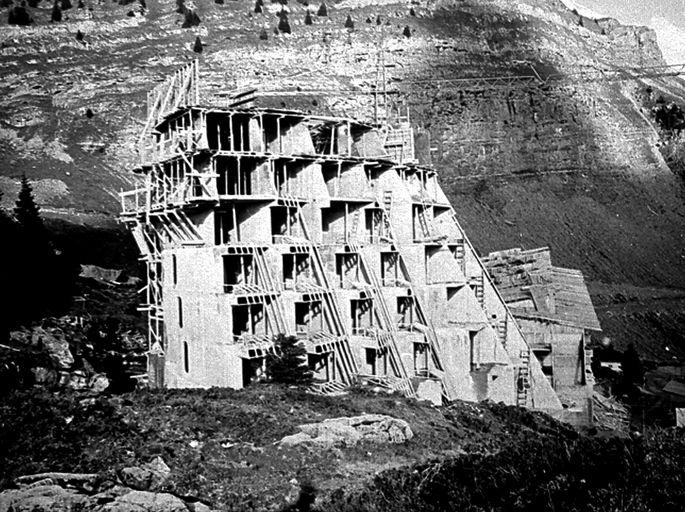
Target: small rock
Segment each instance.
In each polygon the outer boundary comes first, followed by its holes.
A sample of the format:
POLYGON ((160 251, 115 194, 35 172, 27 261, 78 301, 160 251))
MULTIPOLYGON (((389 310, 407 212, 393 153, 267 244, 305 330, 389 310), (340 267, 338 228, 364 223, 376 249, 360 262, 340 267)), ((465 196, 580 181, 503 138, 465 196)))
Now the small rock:
POLYGON ((93 391, 97 393, 101 393, 105 391, 109 386, 110 382, 106 375, 101 373, 99 373, 92 376, 88 383, 88 387, 93 391))
POLYGON ((171 472, 171 470, 161 457, 157 457, 150 462, 139 467, 127 467, 121 470, 120 477, 122 482, 126 485, 134 489, 141 490, 155 490, 160 488, 167 480, 171 472))

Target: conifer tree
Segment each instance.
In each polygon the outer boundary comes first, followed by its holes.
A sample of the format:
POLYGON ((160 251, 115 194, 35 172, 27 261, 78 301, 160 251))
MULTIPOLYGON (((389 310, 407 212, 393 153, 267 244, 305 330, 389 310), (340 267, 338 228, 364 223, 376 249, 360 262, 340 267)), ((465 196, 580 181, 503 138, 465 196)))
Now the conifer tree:
POLYGON ((41 217, 39 208, 34 200, 32 186, 24 173, 21 180, 21 186, 18 198, 15 204, 14 213, 16 219, 26 232, 32 235, 38 235, 45 238, 46 231, 41 217))
POLYGON ((261 3, 257 0, 255 3, 254 12, 259 14, 262 13, 263 13, 263 9, 261 3))
POLYGON ((328 16, 328 12, 327 7, 325 2, 322 2, 317 12, 317 16, 323 17, 327 17, 328 16))
POLYGON ((380 15, 377 15, 376 20, 376 25, 379 26, 383 23, 382 22, 380 15))
POLYGON ((305 15, 304 24, 307 25, 312 25, 313 23, 312 16, 311 18, 311 13, 307 10, 305 15))
POLYGON ((280 15, 279 13, 280 19, 277 27, 279 31, 280 32, 288 34, 291 34, 291 29, 288 18, 287 12, 283 11, 281 11, 280 15))
POLYGON ((259 39, 264 41, 268 40, 268 35, 266 29, 267 28, 262 28, 260 33, 259 35, 259 39))
POLYGON ((344 27, 348 29, 354 29, 354 22, 352 19, 350 14, 349 13, 345 22, 344 27))
POLYGON ((199 54, 203 52, 203 45, 201 41, 200 36, 197 36, 194 43, 193 50, 194 52, 199 54))
POLYGON ((77 8, 79 9, 83 9, 85 8, 85 4, 83 0, 79 0, 78 5, 77 3, 77 8))
POLYGON ((62 12, 58 2, 55 2, 52 9, 51 16, 51 22, 60 22, 62 19, 62 12))
POLYGON ((409 12, 410 16, 416 16, 415 8, 411 7, 409 12))
POLYGON ((313 375, 306 362, 306 350, 296 337, 280 334, 276 339, 274 343, 275 348, 274 352, 269 354, 266 359, 266 374, 270 381, 288 384, 307 384, 312 381, 313 375))
POLYGON ((409 26, 405 26, 403 30, 403 35, 408 38, 411 37, 411 30, 409 26))
POLYGON ((84 34, 79 30, 77 30, 76 36, 76 40, 80 42, 83 41, 84 37, 84 34))
POLYGON ((184 21, 181 28, 190 28, 199 25, 201 21, 199 17, 195 11, 190 9, 185 9, 184 21))
POLYGON ((71 0, 61 0, 61 7, 62 11, 70 9, 73 7, 71 0))

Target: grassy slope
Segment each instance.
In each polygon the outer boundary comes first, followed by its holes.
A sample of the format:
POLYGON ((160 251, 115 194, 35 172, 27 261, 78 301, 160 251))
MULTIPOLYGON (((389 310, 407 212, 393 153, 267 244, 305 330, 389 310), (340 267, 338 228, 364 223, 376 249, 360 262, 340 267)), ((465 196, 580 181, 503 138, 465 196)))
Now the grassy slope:
MULTIPOLYGON (((495 505, 499 481, 503 495, 516 496, 512 480, 503 479, 502 471, 511 471, 517 478, 531 476, 525 487, 533 488, 532 474, 545 483, 560 472, 573 473, 569 468, 552 461, 546 467, 542 448, 563 449, 592 461, 594 448, 606 456, 629 441, 593 441, 541 414, 502 405, 456 403, 448 409, 439 409, 399 397, 356 391, 343 397, 330 398, 308 395, 299 390, 270 386, 258 386, 240 391, 181 391, 151 392, 85 401, 76 396, 57 396, 33 392, 11 395, 0 400, 0 481, 3 488, 17 475, 48 470, 108 472, 161 455, 173 470, 166 490, 179 494, 196 496, 222 510, 275 510, 284 505, 286 495, 298 490, 299 484, 308 480, 318 489, 319 503, 330 503, 334 510, 360 510, 348 505, 348 500, 367 510, 401 510, 411 498, 419 509, 426 504, 415 494, 417 479, 437 486, 443 466, 454 470, 455 461, 463 460, 465 475, 471 474, 474 462, 484 469, 480 475, 490 484, 495 505), (334 417, 378 412, 407 420, 416 436, 405 445, 366 445, 327 451, 279 448, 272 443, 296 431, 296 425, 334 417), (487 462, 493 456, 505 458, 494 466, 487 462), (388 492, 388 486, 397 485, 397 492, 388 492), (386 501, 379 501, 379 492, 386 495, 386 501), (532 450, 529 459, 523 452, 532 450), (511 449, 517 454, 512 461, 511 449)), ((673 471, 683 467, 683 453, 677 452, 669 460, 673 471)), ((682 437, 670 435, 668 442, 682 450, 682 437)), ((457 478, 451 492, 464 492, 457 478)), ((609 456, 609 466, 617 462, 609 456)))

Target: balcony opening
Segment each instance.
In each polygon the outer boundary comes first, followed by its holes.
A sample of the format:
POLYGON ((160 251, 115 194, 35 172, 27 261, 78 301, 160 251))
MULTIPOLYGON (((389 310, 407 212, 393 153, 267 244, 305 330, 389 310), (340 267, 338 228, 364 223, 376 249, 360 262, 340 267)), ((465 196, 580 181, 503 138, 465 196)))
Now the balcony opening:
POLYGON ((308 368, 314 372, 314 379, 318 381, 329 381, 334 380, 336 376, 335 367, 335 358, 334 353, 330 352, 319 354, 308 354, 308 368))
POLYGON ((343 253, 341 254, 336 254, 335 260, 336 264, 336 275, 338 283, 341 288, 351 288, 353 284, 359 281, 359 274, 358 255, 353 253, 343 253))
POLYGON ((381 280, 383 286, 397 286, 401 276, 399 269, 399 253, 392 251, 380 252, 381 264, 381 280))
POLYGON ((416 322, 415 307, 414 297, 407 296, 409 297, 397 297, 398 328, 403 329, 411 329, 412 325, 416 322))
POLYGON ((275 243, 278 242, 280 237, 294 237, 299 236, 298 223, 299 225, 298 218, 297 208, 293 207, 275 206, 277 207, 271 207, 271 232, 275 243))
POLYGON ((250 151, 249 126, 249 115, 231 115, 231 131, 232 151, 250 151))
POLYGON ((323 328, 323 324, 322 305, 321 301, 303 301, 299 302, 295 302, 295 316, 296 334, 306 336, 311 335, 316 332, 320 332, 323 328))
POLYGON ((223 255, 224 283, 224 292, 229 293, 233 293, 236 286, 258 286, 257 274, 253 255, 223 255))
POLYGON ((296 254, 283 254, 283 280, 284 288, 292 290, 297 288, 297 286, 309 283, 311 276, 311 260, 309 254, 305 253, 300 253, 296 254))
POLYGON ((264 357, 259 357, 255 358, 242 358, 242 382, 244 388, 262 379, 264 372, 265 361, 264 357))
POLYGON ((230 211, 225 211, 219 210, 215 211, 215 244, 218 245, 227 244, 232 242, 239 241, 238 231, 236 228, 236 223, 235 210, 233 209, 230 211))
POLYGON ((429 377, 429 346, 423 342, 418 343, 414 343, 414 349, 413 353, 414 357, 414 367, 415 375, 423 377, 429 377))
POLYGON ((412 223, 413 237, 414 241, 421 241, 430 238, 430 225, 431 219, 429 218, 428 211, 429 208, 422 205, 412 205, 412 223))
POLYGON ((216 163, 217 183, 217 191, 219 195, 252 195, 252 176, 255 165, 254 161, 242 158, 231 157, 229 158, 217 158, 216 163))
POLYGON ((206 119, 207 139, 209 148, 215 150, 223 150, 228 151, 232 150, 231 143, 231 131, 230 116, 226 114, 207 114, 206 119))
POLYGON ((234 339, 247 335, 266 335, 266 325, 264 307, 262 303, 253 304, 237 305, 232 306, 232 322, 234 339))
POLYGON ((369 375, 377 375, 377 350, 373 348, 365 348, 365 373, 369 375))
POLYGON ((368 329, 373 327, 373 304, 372 299, 351 299, 352 334, 359 335, 364 335, 368 329))

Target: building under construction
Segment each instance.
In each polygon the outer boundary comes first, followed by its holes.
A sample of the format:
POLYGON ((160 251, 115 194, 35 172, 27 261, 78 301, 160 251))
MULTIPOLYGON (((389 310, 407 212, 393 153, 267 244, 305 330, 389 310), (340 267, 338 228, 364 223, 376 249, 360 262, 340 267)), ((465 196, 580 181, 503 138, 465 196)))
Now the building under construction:
POLYGON ((147 266, 146 305, 150 335, 149 375, 152 385, 170 387, 242 387, 260 378, 266 356, 278 334, 297 336, 306 348, 309 365, 322 392, 357 382, 368 382, 438 403, 450 400, 491 400, 549 410, 561 410, 562 405, 528 342, 469 242, 440 186, 434 169, 416 164, 410 124, 388 126, 285 110, 254 107, 248 96, 235 95, 220 102, 202 100, 196 63, 175 74, 148 96, 148 123, 141 139, 143 187, 122 194, 123 219, 130 226, 147 266))

